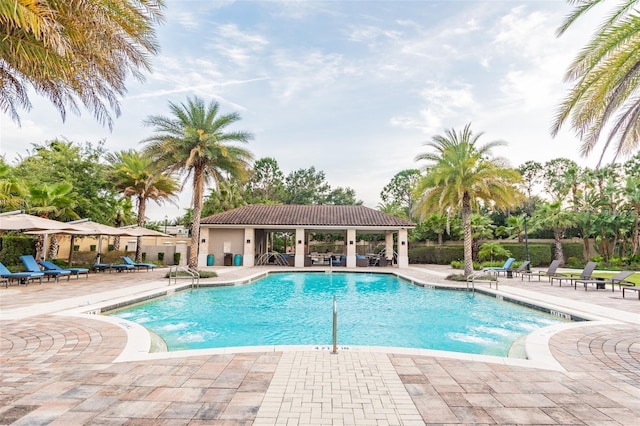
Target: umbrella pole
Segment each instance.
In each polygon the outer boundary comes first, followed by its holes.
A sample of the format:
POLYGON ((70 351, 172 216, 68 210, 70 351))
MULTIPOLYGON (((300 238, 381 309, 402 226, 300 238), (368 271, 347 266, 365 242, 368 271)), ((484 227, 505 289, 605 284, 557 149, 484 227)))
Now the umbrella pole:
POLYGON ((101 263, 101 251, 102 239, 102 235, 99 235, 98 238, 98 251, 96 261, 97 264, 101 263))
POLYGON ((71 266, 72 266, 73 256, 73 251, 75 239, 75 235, 71 235, 70 242, 69 254, 68 259, 68 265, 71 266))

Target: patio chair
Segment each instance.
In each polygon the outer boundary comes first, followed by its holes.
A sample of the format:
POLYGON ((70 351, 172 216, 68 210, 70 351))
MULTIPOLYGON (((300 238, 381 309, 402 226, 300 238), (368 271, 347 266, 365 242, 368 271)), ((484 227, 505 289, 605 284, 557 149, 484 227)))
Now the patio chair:
POLYGON ((578 283, 584 284, 585 291, 587 291, 587 287, 591 284, 595 285, 596 290, 601 289, 605 289, 607 284, 611 284, 612 292, 614 291, 615 284, 618 284, 620 289, 622 289, 622 286, 636 286, 633 282, 625 280, 635 272, 631 271, 622 271, 612 277, 608 278, 602 278, 580 279, 574 280, 574 289, 576 289, 578 283))
POLYGON ((541 277, 546 277, 550 280, 554 276, 557 274, 557 268, 559 267, 560 261, 556 260, 553 260, 546 271, 540 271, 532 272, 524 274, 521 274, 522 281, 526 275, 530 282, 532 276, 537 276, 539 282, 541 279, 541 277))
POLYGON ((156 267, 156 265, 155 264, 147 263, 137 263, 135 262, 127 256, 121 256, 122 259, 126 265, 128 265, 133 266, 136 270, 139 269, 145 268, 147 271, 156 267))
POLYGON ((89 269, 87 268, 62 268, 50 261, 43 260, 38 263, 47 271, 70 271, 71 275, 75 275, 79 279, 79 274, 85 274, 88 279, 89 269))
POLYGON ((5 288, 7 288, 10 281, 17 280, 19 284, 23 284, 27 285, 29 281, 36 279, 40 279, 40 284, 42 284, 42 279, 44 276, 44 272, 11 272, 5 265, 0 262, 0 278, 5 278, 8 280, 3 280, 5 283, 5 288))
POLYGON ((20 259, 24 265, 26 270, 33 273, 42 272, 47 278, 48 282, 52 276, 55 280, 55 282, 59 282, 60 276, 67 276, 67 280, 69 280, 71 275, 71 271, 55 270, 41 270, 40 267, 32 255, 21 255, 20 259))
POLYGON ((499 267, 487 267, 483 268, 483 271, 495 271, 499 274, 501 272, 505 272, 505 274, 510 271, 511 266, 515 260, 515 258, 509 257, 505 262, 503 266, 499 267))
POLYGON ((530 261, 525 261, 517 268, 511 271, 514 276, 518 276, 519 274, 530 273, 530 267, 529 269, 530 261))
POLYGON ((552 286, 554 281, 558 281, 559 286, 561 287, 563 281, 568 281, 573 284, 574 280, 590 280, 591 276, 597 265, 597 262, 588 262, 580 275, 581 276, 577 276, 569 274, 557 274, 550 278, 551 284, 552 286))

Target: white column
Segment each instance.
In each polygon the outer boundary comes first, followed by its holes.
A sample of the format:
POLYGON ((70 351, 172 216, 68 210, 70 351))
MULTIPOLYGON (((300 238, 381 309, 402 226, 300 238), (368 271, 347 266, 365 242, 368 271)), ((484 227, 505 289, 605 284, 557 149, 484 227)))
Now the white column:
POLYGON ((245 228, 244 238, 245 238, 244 250, 243 259, 243 265, 251 267, 254 266, 255 256, 255 232, 254 228, 245 228))
POLYGON ((356 267, 356 229, 347 229, 346 236, 347 242, 346 240, 346 245, 347 249, 346 252, 347 260, 346 267, 356 267))
POLYGON ((186 266, 188 261, 187 256, 187 246, 186 241, 177 241, 176 244, 176 253, 180 253, 179 267, 180 266, 186 266))
POLYGON ((206 266, 207 255, 209 254, 209 241, 208 243, 209 235, 209 229, 200 228, 200 240, 196 248, 192 247, 192 249, 198 249, 197 262, 198 267, 206 266))
POLYGON ((297 228, 295 236, 295 264, 294 262, 295 267, 304 268, 305 244, 305 232, 304 228, 297 228))
POLYGON ((391 231, 386 231, 385 238, 385 256, 388 261, 391 262, 393 258, 393 232, 391 231))
POLYGON ((398 235, 398 264, 399 268, 408 268, 409 264, 408 255, 408 234, 406 229, 400 229, 398 235))

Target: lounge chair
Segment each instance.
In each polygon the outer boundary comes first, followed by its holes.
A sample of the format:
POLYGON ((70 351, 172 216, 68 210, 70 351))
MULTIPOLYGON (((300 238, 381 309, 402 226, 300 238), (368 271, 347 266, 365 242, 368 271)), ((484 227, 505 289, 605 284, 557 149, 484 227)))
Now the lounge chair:
POLYGON ((5 265, 0 262, 0 278, 6 278, 7 280, 3 280, 5 283, 5 288, 7 288, 10 281, 17 280, 19 284, 23 284, 27 285, 28 281, 36 279, 40 279, 40 284, 42 284, 42 280, 44 276, 44 272, 11 272, 5 265))
POLYGON ((48 271, 70 271, 71 275, 75 275, 79 279, 79 274, 85 274, 88 279, 89 269, 87 268, 64 268, 64 269, 60 267, 54 263, 49 261, 43 260, 38 263, 48 271))
POLYGON ((147 263, 137 263, 135 262, 127 256, 123 256, 121 257, 127 266, 128 265, 132 266, 136 269, 140 269, 145 268, 147 271, 156 267, 156 265, 155 264, 147 263))
POLYGON ((505 262, 503 266, 499 267, 488 267, 482 269, 484 270, 503 271, 507 271, 511 266, 515 260, 515 258, 514 258, 509 257, 505 262))
POLYGON ((625 280, 635 272, 631 271, 623 271, 610 278, 590 279, 580 279, 574 280, 574 289, 576 289, 578 283, 584 284, 585 290, 586 291, 589 284, 595 284, 596 290, 601 289, 605 289, 607 284, 611 284, 612 292, 614 291, 615 284, 618 284, 620 289, 622 289, 622 286, 636 286, 633 282, 625 280))
POLYGON ((530 282, 532 276, 537 276, 539 281, 541 280, 541 277, 546 277, 550 280, 553 276, 557 275, 557 269, 560 263, 558 260, 553 260, 546 271, 542 271, 532 272, 524 274, 521 274, 522 281, 526 275, 530 282))
POLYGON ((525 261, 517 268, 511 271, 514 276, 518 276, 519 274, 523 274, 530 273, 530 267, 529 269, 530 261, 525 261))
POLYGON ((360 255, 356 255, 356 267, 368 267, 369 265, 369 260, 366 256, 360 255))
POLYGON ((336 258, 331 257, 331 266, 346 266, 346 256, 342 255, 336 258))
POLYGON ((32 273, 41 272, 46 276, 48 281, 49 281, 52 276, 55 280, 55 282, 59 282, 59 278, 62 276, 67 276, 67 280, 69 280, 71 275, 71 271, 57 270, 42 270, 32 255, 21 255, 20 259, 24 265, 27 271, 32 273))
POLYGON ((550 279, 552 286, 554 281, 558 281, 560 287, 563 281, 568 281, 573 284, 577 280, 590 280, 591 276, 597 265, 597 262, 588 262, 580 275, 581 276, 577 276, 569 274, 557 274, 550 279))

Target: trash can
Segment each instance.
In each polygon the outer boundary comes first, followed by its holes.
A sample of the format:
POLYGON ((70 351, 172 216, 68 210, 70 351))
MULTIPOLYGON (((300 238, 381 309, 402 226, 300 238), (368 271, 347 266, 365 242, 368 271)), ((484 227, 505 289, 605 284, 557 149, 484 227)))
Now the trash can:
POLYGON ((233 254, 229 253, 225 253, 224 256, 224 266, 232 266, 233 260, 233 254))
POLYGON ((242 256, 240 254, 236 254, 234 258, 234 266, 241 266, 242 264, 242 256))
POLYGON ((213 266, 214 264, 214 255, 210 254, 208 255, 207 256, 207 266, 213 266))

